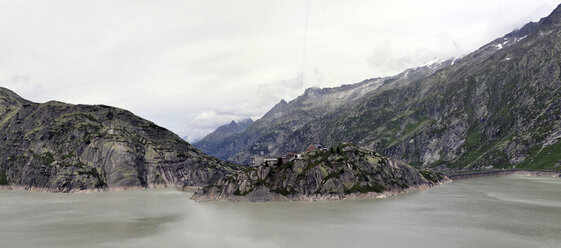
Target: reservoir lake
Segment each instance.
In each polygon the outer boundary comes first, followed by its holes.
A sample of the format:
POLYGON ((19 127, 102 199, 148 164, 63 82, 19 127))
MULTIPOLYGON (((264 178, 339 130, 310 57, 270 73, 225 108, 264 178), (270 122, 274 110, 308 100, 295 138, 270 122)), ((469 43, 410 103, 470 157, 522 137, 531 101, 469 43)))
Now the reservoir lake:
POLYGON ((0 247, 283 247, 527 247, 561 247, 561 178, 537 177, 510 175, 497 177, 487 177, 459 180, 425 190, 379 199, 343 200, 338 201, 242 203, 228 202, 196 202, 188 198, 193 194, 170 189, 153 189, 110 192, 70 194, 33 192, 14 190, 0 190, 0 247))

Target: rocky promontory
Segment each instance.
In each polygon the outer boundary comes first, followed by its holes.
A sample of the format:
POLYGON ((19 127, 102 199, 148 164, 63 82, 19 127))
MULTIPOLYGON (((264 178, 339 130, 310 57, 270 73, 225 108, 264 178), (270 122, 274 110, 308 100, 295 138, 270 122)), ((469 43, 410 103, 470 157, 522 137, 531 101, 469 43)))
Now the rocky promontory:
POLYGON ((241 170, 230 176, 225 177, 195 193, 192 198, 199 201, 210 200, 251 201, 319 200, 370 197, 377 197, 431 187, 449 179, 442 175, 429 171, 419 171, 405 163, 388 158, 367 149, 348 144, 344 144, 330 149, 302 153, 300 159, 295 159, 285 163, 273 165, 264 164, 257 167, 251 167, 241 170))
POLYGON ((21 188, 30 190, 54 192, 71 192, 95 190, 108 190, 132 188, 175 186, 203 186, 229 175, 240 168, 207 155, 192 146, 170 131, 158 126, 123 109, 101 105, 76 105, 53 101, 45 103, 34 103, 22 98, 10 90, 0 87, 0 185, 4 188, 21 188))

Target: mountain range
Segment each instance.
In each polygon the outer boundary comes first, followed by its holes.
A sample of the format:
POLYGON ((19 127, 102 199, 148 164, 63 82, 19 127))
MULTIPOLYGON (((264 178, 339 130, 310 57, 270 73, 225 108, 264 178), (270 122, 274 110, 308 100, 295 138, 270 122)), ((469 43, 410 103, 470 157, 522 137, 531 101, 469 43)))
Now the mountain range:
POLYGON ((282 100, 271 109, 264 116, 247 127, 245 131, 217 139, 212 134, 193 144, 206 153, 211 154, 219 158, 242 164, 247 164, 251 155, 260 154, 281 154, 286 151, 280 150, 280 144, 287 142, 288 137, 308 123, 324 118, 350 104, 374 92, 392 89, 426 77, 440 69, 450 65, 454 60, 450 60, 442 62, 437 62, 421 67, 407 70, 401 74, 391 77, 367 79, 359 83, 332 88, 309 88, 299 97, 289 102, 282 100), (206 141, 212 139, 211 143, 206 141))
POLYGON ((310 144, 317 143, 332 146, 346 142, 351 142, 379 152, 383 155, 403 160, 418 168, 437 168, 441 170, 479 169, 486 168, 519 168, 538 169, 555 168, 561 166, 561 93, 559 89, 561 85, 561 6, 558 6, 550 15, 494 40, 460 59, 450 60, 408 70, 393 77, 371 79, 355 84, 332 88, 310 88, 297 98, 289 102, 283 100, 242 132, 214 141, 212 146, 200 147, 204 152, 235 163, 247 164, 251 156, 261 154, 280 155, 290 152, 302 152, 310 144))

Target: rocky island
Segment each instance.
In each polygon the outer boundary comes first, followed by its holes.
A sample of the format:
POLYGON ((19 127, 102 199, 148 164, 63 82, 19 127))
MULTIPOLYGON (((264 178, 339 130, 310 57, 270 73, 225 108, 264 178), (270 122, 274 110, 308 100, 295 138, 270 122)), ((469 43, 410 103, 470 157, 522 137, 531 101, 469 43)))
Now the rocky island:
POLYGON ((195 193, 192 198, 199 201, 210 200, 249 201, 321 200, 385 196, 417 189, 426 189, 449 179, 444 175, 429 171, 419 171, 402 162, 388 158, 369 150, 350 144, 345 144, 327 149, 303 153, 299 159, 295 159, 288 162, 274 165, 265 163, 257 167, 249 167, 229 176, 225 177, 195 193))

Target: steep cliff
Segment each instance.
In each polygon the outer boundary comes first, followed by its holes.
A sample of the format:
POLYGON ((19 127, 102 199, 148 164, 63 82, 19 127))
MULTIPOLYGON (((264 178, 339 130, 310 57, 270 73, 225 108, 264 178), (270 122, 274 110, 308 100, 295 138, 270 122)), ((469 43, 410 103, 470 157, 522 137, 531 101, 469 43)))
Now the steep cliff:
POLYGON ((237 167, 204 154, 171 132, 137 116, 125 110, 101 105, 74 105, 53 101, 41 104, 28 101, 20 97, 10 90, 0 87, 0 176, 6 184, 31 189, 58 192, 70 192, 83 190, 162 186, 167 185, 204 185, 232 173, 237 167))
POLYGON ((248 168, 240 171, 233 175, 224 178, 196 193, 193 198, 197 200, 264 201, 307 200, 338 199, 364 197, 373 197, 425 188, 438 184, 447 178, 439 174, 427 171, 420 172, 404 163, 387 158, 369 150, 346 144, 323 151, 305 152, 300 159, 279 165, 264 165, 254 168, 248 168))

